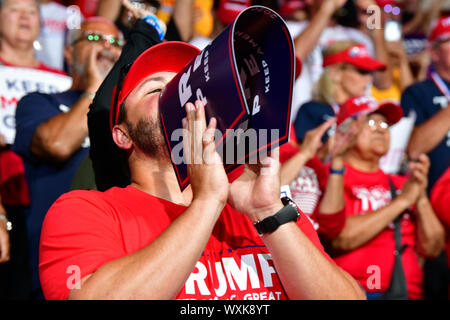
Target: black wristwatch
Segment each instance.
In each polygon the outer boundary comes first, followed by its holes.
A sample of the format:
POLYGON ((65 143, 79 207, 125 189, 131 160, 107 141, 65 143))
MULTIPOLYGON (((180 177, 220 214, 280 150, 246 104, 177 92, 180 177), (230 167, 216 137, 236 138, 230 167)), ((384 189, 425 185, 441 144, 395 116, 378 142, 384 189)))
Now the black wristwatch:
POLYGON ((254 225, 257 231, 261 235, 267 233, 273 232, 281 225, 291 221, 296 221, 300 217, 300 213, 295 203, 288 197, 284 197, 280 199, 285 207, 279 211, 275 214, 255 223, 254 225))

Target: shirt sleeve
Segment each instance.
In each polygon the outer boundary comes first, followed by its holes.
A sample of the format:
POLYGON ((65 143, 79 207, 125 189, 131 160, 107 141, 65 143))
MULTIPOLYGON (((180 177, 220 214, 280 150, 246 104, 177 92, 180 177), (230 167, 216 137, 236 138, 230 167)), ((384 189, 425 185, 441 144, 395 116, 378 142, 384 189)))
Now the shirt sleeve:
POLYGON ((345 209, 343 209, 337 213, 329 214, 323 214, 317 210, 314 214, 314 219, 318 222, 319 226, 318 232, 326 238, 330 240, 336 238, 343 229, 344 229, 346 220, 345 209))
POLYGON ((106 263, 117 259, 126 255, 121 239, 119 226, 113 210, 108 204, 97 197, 91 196, 97 191, 74 191, 60 197, 49 210, 43 223, 39 254, 39 271, 42 288, 46 299, 67 299, 70 292, 79 281, 106 263))
POLYGON ((410 116, 411 112, 413 112, 416 114, 415 127, 426 121, 427 117, 425 113, 424 107, 425 103, 421 97, 420 89, 417 84, 409 87, 405 90, 401 97, 401 106, 404 112, 404 116, 410 116))
POLYGON ((60 112, 51 101, 51 97, 47 95, 36 93, 32 93, 25 96, 18 103, 16 111, 16 137, 12 148, 14 152, 32 162, 36 162, 40 160, 33 155, 30 150, 32 140, 37 127, 41 124, 60 113, 60 112))

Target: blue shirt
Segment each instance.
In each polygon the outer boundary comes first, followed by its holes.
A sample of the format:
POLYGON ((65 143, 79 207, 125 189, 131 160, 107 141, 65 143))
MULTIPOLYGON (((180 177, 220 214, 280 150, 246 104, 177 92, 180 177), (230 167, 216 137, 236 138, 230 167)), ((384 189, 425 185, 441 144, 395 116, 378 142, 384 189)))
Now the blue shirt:
MULTIPOLYGON (((303 141, 305 135, 307 131, 311 130, 316 128, 329 119, 336 116, 331 106, 327 104, 321 102, 313 101, 309 101, 302 105, 297 114, 293 124, 296 136, 298 141, 303 141)), ((328 138, 328 130, 323 136, 321 140, 324 144, 328 138)))
MULTIPOLYGON (((412 85, 405 90, 401 99, 401 105, 407 117, 413 110, 416 114, 415 127, 428 120, 441 110, 448 106, 448 100, 439 90, 431 79, 426 80, 412 85)), ((429 173, 429 179, 428 190, 430 190, 438 178, 440 177, 450 164, 450 130, 446 135, 433 150, 428 153, 431 163, 429 173)), ((450 82, 445 82, 448 88, 450 88, 450 82)))
POLYGON ((30 200, 30 206, 25 211, 30 251, 30 261, 32 269, 33 290, 39 288, 38 267, 38 253, 41 228, 45 215, 50 207, 63 193, 68 192, 75 173, 80 163, 89 150, 88 138, 81 148, 77 151, 64 163, 56 164, 37 157, 31 153, 31 141, 38 126, 53 117, 63 112, 67 112, 80 97, 82 92, 76 91, 68 91, 63 93, 53 94, 32 93, 25 96, 19 101, 16 112, 16 136, 12 149, 23 158, 27 183, 29 188, 30 200))

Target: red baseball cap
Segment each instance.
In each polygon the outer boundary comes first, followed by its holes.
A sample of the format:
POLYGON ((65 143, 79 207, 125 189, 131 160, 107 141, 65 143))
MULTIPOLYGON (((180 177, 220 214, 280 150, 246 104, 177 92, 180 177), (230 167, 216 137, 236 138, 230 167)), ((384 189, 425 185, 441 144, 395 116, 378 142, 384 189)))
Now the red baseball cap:
POLYGON ((360 96, 358 97, 353 97, 345 101, 340 107, 339 112, 337 116, 337 125, 339 125, 343 122, 350 117, 355 117, 361 114, 368 114, 376 112, 381 114, 386 117, 386 118, 390 126, 398 122, 403 116, 403 111, 401 107, 397 104, 390 101, 387 101, 380 104, 379 102, 372 97, 368 96, 360 96))
POLYGON ((339 63, 348 63, 353 65, 361 69, 370 71, 374 71, 381 70, 386 68, 386 64, 382 62, 371 57, 366 47, 362 44, 358 44, 336 53, 325 57, 323 63, 323 67, 325 67, 339 63))
POLYGON ((428 37, 428 43, 432 43, 436 41, 449 39, 450 37, 450 16, 446 16, 439 19, 435 22, 428 37))
POLYGON ((219 20, 225 25, 230 24, 242 11, 251 6, 251 0, 220 0, 218 6, 216 13, 219 20))
POLYGON ((391 4, 389 5, 393 5, 395 4, 395 0, 376 0, 376 4, 380 7, 382 8, 386 5, 391 4))
POLYGON ((166 71, 178 73, 193 59, 201 52, 198 48, 185 42, 173 41, 167 41, 153 46, 142 53, 134 62, 119 87, 119 91, 117 95, 117 84, 114 88, 111 103, 110 122, 111 129, 117 122, 121 105, 129 94, 140 82, 153 73, 166 71), (116 94, 117 96, 117 103, 116 100, 116 94))

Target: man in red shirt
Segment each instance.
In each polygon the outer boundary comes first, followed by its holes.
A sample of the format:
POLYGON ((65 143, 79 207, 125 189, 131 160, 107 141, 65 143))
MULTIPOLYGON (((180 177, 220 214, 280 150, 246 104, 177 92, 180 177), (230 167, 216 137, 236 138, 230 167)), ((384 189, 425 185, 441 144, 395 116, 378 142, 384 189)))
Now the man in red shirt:
POLYGON ((158 117, 158 101, 161 90, 199 51, 193 46, 178 42, 165 42, 149 48, 134 62, 118 91, 118 102, 111 109, 111 127, 114 141, 126 154, 133 183, 125 188, 112 188, 105 192, 91 191, 76 191, 62 196, 49 210, 43 226, 40 250, 40 277, 45 296, 49 299, 258 299, 358 299, 364 297, 356 282, 326 255, 308 219, 303 214, 297 219, 298 208, 291 204, 283 204, 280 200, 279 163, 276 159, 277 149, 259 165, 246 165, 241 176, 230 184, 214 144, 215 118, 206 125, 204 105, 198 101, 186 105, 187 118, 183 120, 184 134, 183 142, 188 165, 190 184, 184 191, 180 191, 170 159, 165 147, 158 117), (279 218, 269 227, 265 219, 277 213, 279 218), (260 228, 260 237, 253 224, 259 222, 260 228), (204 150, 203 154, 194 153, 195 150, 204 150))

